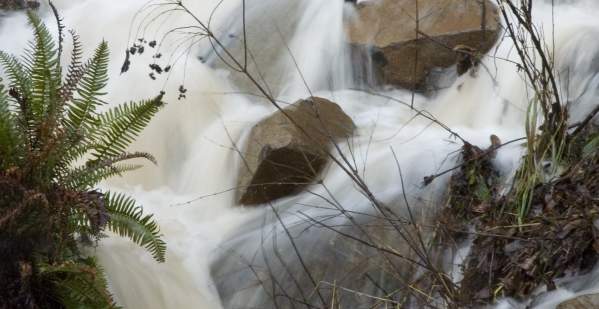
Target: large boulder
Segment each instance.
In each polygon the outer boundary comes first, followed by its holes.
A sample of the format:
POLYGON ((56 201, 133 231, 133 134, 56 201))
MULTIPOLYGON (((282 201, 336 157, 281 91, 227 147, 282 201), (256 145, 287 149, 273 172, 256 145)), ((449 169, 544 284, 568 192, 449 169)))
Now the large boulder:
MULTIPOLYGON (((390 297, 385 291, 393 291, 393 299, 410 296, 405 283, 413 283, 418 268, 407 260, 391 254, 387 254, 368 245, 370 243, 394 250, 409 259, 418 260, 417 255, 386 220, 376 218, 377 214, 352 214, 352 222, 346 220, 344 215, 331 216, 331 212, 320 213, 304 206, 303 213, 317 220, 327 217, 326 224, 333 229, 326 228, 308 220, 286 225, 293 238, 293 242, 302 258, 300 263, 289 239, 278 224, 261 227, 263 218, 258 218, 257 230, 250 231, 242 230, 235 234, 239 237, 221 244, 222 251, 211 266, 211 273, 224 309, 245 308, 277 308, 282 309, 305 308, 330 308, 319 301, 319 294, 327 302, 333 299, 337 303, 344 304, 334 308, 396 308, 392 304, 380 301, 390 297), (332 284, 347 292, 336 293, 332 284), (365 244, 351 239, 366 239, 365 244)), ((320 200, 315 205, 327 208, 320 200)), ((280 215, 299 216, 295 212, 280 215)), ((406 227, 407 232, 414 233, 413 229, 406 227)))
POLYGON ((556 309, 586 309, 599 308, 599 294, 588 294, 586 295, 582 295, 570 300, 564 302, 558 305, 556 309))
MULTIPOLYGON (((291 40, 300 22, 306 6, 306 1, 288 0, 246 0, 245 18, 242 18, 243 11, 240 0, 237 7, 225 16, 220 17, 217 12, 214 22, 214 32, 230 54, 237 59, 243 62, 245 55, 244 41, 250 54, 247 69, 250 74, 260 77, 261 85, 266 85, 272 93, 276 97, 285 86, 284 80, 289 70, 285 64, 289 62, 289 56, 286 52, 285 44, 291 40), (245 34, 247 40, 242 40, 245 34)), ((208 41, 201 43, 202 52, 200 56, 200 60, 217 69, 221 69, 232 73, 227 76, 239 90, 254 92, 255 86, 245 75, 234 72, 222 59, 230 60, 225 56, 221 59, 225 53, 220 47, 216 47, 208 41)))
POLYGON ((315 97, 311 97, 304 100, 300 100, 276 113, 256 124, 252 129, 245 148, 243 161, 244 165, 241 169, 239 176, 237 197, 240 204, 247 205, 254 205, 264 203, 299 192, 304 187, 313 182, 316 176, 321 172, 328 160, 327 152, 335 140, 351 137, 355 126, 353 122, 338 105, 326 99, 315 97))
POLYGON ((364 78, 374 75, 374 82, 394 85, 415 90, 427 90, 427 77, 434 68, 450 68, 466 55, 474 56, 486 53, 496 42, 500 29, 497 7, 490 0, 417 0, 370 0, 356 5, 356 13, 348 19, 346 26, 348 41, 352 48, 356 62, 369 65, 353 69, 364 78))

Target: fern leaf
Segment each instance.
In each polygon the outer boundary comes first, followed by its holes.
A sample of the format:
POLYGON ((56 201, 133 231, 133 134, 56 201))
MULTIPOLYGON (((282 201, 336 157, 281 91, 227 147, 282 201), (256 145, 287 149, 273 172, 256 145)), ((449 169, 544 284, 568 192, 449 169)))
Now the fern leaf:
POLYGON ((34 130, 33 118, 34 118, 28 105, 28 98, 31 97, 31 80, 26 68, 17 58, 2 51, 0 51, 0 64, 8 79, 9 84, 8 85, 12 91, 11 99, 18 111, 17 115, 18 123, 22 132, 31 135, 34 130))
POLYGON ((124 153, 118 156, 99 161, 95 160, 86 162, 84 166, 73 168, 67 168, 60 176, 60 182, 68 188, 76 190, 88 190, 102 181, 115 176, 121 176, 126 172, 136 170, 142 167, 142 165, 134 164, 116 164, 133 159, 145 159, 157 165, 156 159, 151 154, 144 152, 135 152, 133 153, 124 153))
POLYGON ((71 57, 64 81, 60 90, 60 96, 62 101, 65 102, 69 101, 72 99, 80 80, 82 79, 84 74, 89 68, 87 65, 83 65, 82 60, 83 49, 79 37, 74 30, 70 30, 69 32, 71 35, 73 46, 71 53, 71 57))
POLYGON ((55 18, 58 32, 58 56, 59 60, 62 54, 64 38, 64 29, 66 28, 63 22, 64 21, 63 19, 58 12, 57 8, 55 6, 52 1, 49 1, 49 5, 55 18))
POLYGON ((90 160, 86 162, 86 166, 90 167, 105 166, 109 166, 116 163, 128 160, 135 159, 145 159, 151 162, 157 166, 157 161, 153 155, 149 153, 145 152, 134 152, 130 153, 126 152, 112 157, 108 157, 103 160, 90 160))
POLYGON ((108 291, 103 269, 97 264, 94 258, 86 258, 76 262, 70 261, 55 265, 40 264, 40 275, 47 281, 53 283, 55 291, 60 297, 65 308, 70 309, 80 308, 101 309, 118 309, 112 297, 108 291))
POLYGON ((113 164, 106 165, 88 166, 77 167, 70 170, 67 174, 63 176, 61 182, 68 188, 76 190, 87 190, 92 188, 100 182, 115 176, 121 176, 126 172, 137 170, 142 167, 142 165, 122 164, 113 164))
MULTIPOLYGON (((57 116, 59 108, 58 92, 61 82, 58 53, 57 49, 51 34, 38 16, 32 12, 28 12, 28 16, 29 22, 33 29, 34 35, 34 39, 32 43, 33 50, 27 54, 31 55, 28 59, 29 67, 29 71, 31 78, 31 93, 28 99, 35 123, 40 124, 45 121, 53 121, 57 116)), ((54 127, 50 124, 50 129, 54 127)))
POLYGON ((116 234, 130 238, 134 242, 148 250, 156 261, 161 262, 165 262, 166 244, 162 239, 159 228, 152 215, 143 215, 142 207, 136 206, 136 202, 132 198, 122 194, 113 194, 109 192, 105 196, 105 204, 110 216, 107 227, 116 234))
POLYGON ((16 165, 17 163, 22 144, 20 141, 20 133, 12 112, 11 112, 6 92, 2 83, 2 79, 0 79, 0 168, 5 169, 11 165, 16 165))
POLYGON ((94 233, 90 220, 88 216, 85 212, 80 209, 75 208, 71 209, 69 219, 69 230, 73 232, 73 233, 77 233, 80 237, 88 237, 94 233))
POLYGON ((127 148, 141 132, 163 105, 162 94, 153 99, 139 102, 126 103, 111 109, 100 116, 101 128, 95 136, 97 140, 93 143, 97 145, 92 153, 95 160, 103 160, 110 157, 118 156, 126 151, 127 148))
MULTIPOLYGON (((107 84, 108 80, 108 70, 109 52, 107 43, 104 40, 96 49, 94 55, 85 66, 83 73, 79 72, 73 74, 81 74, 81 77, 73 76, 74 79, 78 79, 77 96, 72 102, 69 107, 65 121, 65 125, 69 130, 71 134, 81 134, 81 131, 87 130, 97 125, 97 107, 105 104, 100 98, 106 94, 103 90, 107 84)), ((67 87, 73 87, 73 85, 67 85, 67 87)))
POLYGON ((3 70, 8 78, 9 84, 10 87, 14 87, 20 90, 24 97, 29 97, 31 88, 31 81, 27 73, 25 68, 18 58, 10 55, 3 51, 0 51, 0 65, 2 66, 3 70))

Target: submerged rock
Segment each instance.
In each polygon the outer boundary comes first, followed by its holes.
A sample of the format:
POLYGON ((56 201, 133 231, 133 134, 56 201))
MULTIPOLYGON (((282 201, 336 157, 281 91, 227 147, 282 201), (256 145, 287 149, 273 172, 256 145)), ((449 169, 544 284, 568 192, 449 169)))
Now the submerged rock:
POLYGON ((351 137, 355 126, 353 122, 338 105, 326 99, 316 97, 312 97, 307 99, 298 101, 284 109, 284 113, 279 111, 255 125, 252 129, 244 153, 244 166, 239 173, 237 198, 240 204, 247 205, 261 204, 299 192, 302 188, 311 183, 322 170, 328 161, 327 152, 332 145, 334 140, 351 137))
POLYGON ((415 90, 427 90, 426 80, 429 74, 434 68, 448 68, 457 63, 464 56, 459 53, 466 47, 476 50, 476 54, 484 54, 496 43, 500 29, 496 6, 489 0, 482 1, 468 0, 463 1, 445 0, 418 0, 417 4, 412 0, 376 0, 358 4, 356 16, 350 18, 346 26, 349 44, 353 47, 354 61, 363 64, 355 73, 362 79, 371 79, 370 82, 389 84, 415 90), (415 16, 419 16, 417 23, 415 16))
POLYGON ((557 306, 557 309, 590 309, 599 308, 599 294, 588 294, 586 295, 582 295, 570 300, 563 302, 557 306))
MULTIPOLYGON (((243 11, 239 0, 237 9, 232 10, 230 15, 224 16, 222 21, 218 20, 219 26, 214 28, 214 32, 228 52, 241 62, 245 61, 245 54, 244 41, 247 46, 248 56, 247 71, 254 76, 260 76, 261 84, 269 89, 275 97, 279 94, 284 85, 285 78, 288 73, 288 69, 285 65, 289 60, 289 56, 286 52, 285 42, 289 42, 297 29, 306 6, 306 1, 284 0, 246 0, 245 20, 241 15, 243 11), (247 41, 242 38, 247 35, 247 41)), ((232 72, 227 76, 237 88, 247 91, 252 91, 256 88, 251 81, 243 74, 232 71, 230 66, 231 60, 227 57, 221 56, 226 54, 221 47, 205 42, 199 59, 214 68, 228 72, 232 72), (221 60, 226 59, 226 63, 221 60)))
MULTIPOLYGON (((323 214, 330 218, 324 224, 335 228, 326 228, 308 219, 287 225, 293 244, 278 224, 266 225, 262 221, 272 219, 270 214, 254 223, 259 227, 252 231, 238 230, 239 237, 224 243, 221 248, 225 249, 211 266, 211 274, 224 308, 277 308, 281 309, 306 308, 399 308, 399 300, 409 296, 408 284, 417 285, 417 266, 406 259, 418 260, 417 255, 386 220, 373 219, 376 215, 352 215, 352 224, 342 215, 334 216, 335 212, 308 208, 304 210, 307 217, 318 220, 323 214), (388 254, 373 247, 391 248, 400 254, 388 254), (352 239, 365 239, 363 243, 352 239)), ((404 230, 416 235, 411 227, 403 226, 404 230)), ((322 201, 311 201, 326 208, 322 201)), ((284 222, 290 219, 282 214, 284 222)))

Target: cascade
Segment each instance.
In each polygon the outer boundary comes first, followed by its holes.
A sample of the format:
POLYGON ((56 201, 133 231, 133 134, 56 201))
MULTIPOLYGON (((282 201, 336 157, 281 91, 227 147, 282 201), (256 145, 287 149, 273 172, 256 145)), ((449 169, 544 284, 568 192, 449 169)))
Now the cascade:
MULTIPOLYGON (((220 63, 210 45, 203 42, 181 48, 172 42, 163 44, 163 55, 181 55, 169 78, 149 79, 147 63, 135 58, 128 74, 119 74, 126 48, 141 35, 150 41, 169 29, 191 22, 182 18, 170 18, 144 29, 143 15, 154 9, 147 0, 54 0, 68 27, 77 30, 89 56, 92 46, 104 38, 109 44, 112 56, 107 101, 116 103, 150 97, 165 89, 168 105, 152 122, 131 149, 153 153, 160 163, 103 184, 105 188, 130 193, 159 223, 168 247, 167 262, 159 265, 141 248, 119 237, 106 237, 95 251, 108 276, 111 290, 124 308, 243 308, 273 306, 267 295, 278 289, 306 297, 315 289, 305 267, 318 274, 325 272, 329 291, 336 280, 347 283, 345 294, 351 289, 378 296, 380 287, 365 279, 365 273, 389 290, 398 287, 380 265, 386 263, 370 249, 340 236, 339 231, 356 236, 355 224, 367 226, 378 221, 373 204, 343 170, 334 164, 327 165, 319 184, 310 185, 305 192, 258 207, 238 207, 235 202, 236 175, 243 162, 234 148, 245 144, 250 127, 277 110, 262 99, 252 95, 257 90, 243 78, 220 63), (177 99, 180 84, 188 89, 185 100, 177 99)), ((353 120, 357 128, 354 136, 339 143, 339 149, 347 156, 379 203, 395 207, 402 216, 408 216, 407 201, 418 220, 425 220, 442 206, 441 198, 449 178, 445 175, 428 186, 421 185, 424 177, 455 166, 460 144, 444 129, 423 118, 414 117, 409 108, 387 97, 413 103, 417 109, 426 110, 474 145, 486 148, 493 133, 505 141, 523 137, 528 93, 525 82, 513 63, 497 59, 518 59, 508 39, 493 50, 497 58, 485 57, 479 74, 458 76, 450 86, 430 96, 394 88, 383 88, 379 96, 358 90, 360 84, 353 79, 351 58, 344 39, 343 17, 354 13, 350 4, 340 0, 247 0, 248 43, 259 68, 280 102, 291 102, 314 95, 335 101, 353 120)), ((538 2, 535 18, 548 36, 554 34, 556 64, 570 81, 562 84, 571 101, 572 123, 582 118, 595 106, 599 83, 599 20, 595 16, 599 6, 595 0, 563 1, 552 11, 551 1, 538 2)), ((240 1, 224 1, 213 16, 213 27, 231 49, 240 52, 240 1)), ((598 271, 580 277, 563 279, 557 290, 535 300, 536 308, 551 308, 571 296, 599 289, 598 271)), ((19 54, 30 34, 23 15, 16 13, 3 17, 0 24, 0 49, 19 54)), ((517 143, 501 148, 493 160, 507 183, 520 163, 524 148, 517 143)), ((207 20, 220 0, 186 1, 198 18, 207 20)), ((523 308, 529 304, 504 299, 498 308, 523 308)), ((406 245, 399 239, 386 239, 384 231, 372 230, 398 249, 406 245)), ((47 13, 45 18, 51 26, 54 18, 47 13)), ((354 296, 356 303, 369 301, 354 296)), ((460 257, 446 257, 450 263, 460 257)))

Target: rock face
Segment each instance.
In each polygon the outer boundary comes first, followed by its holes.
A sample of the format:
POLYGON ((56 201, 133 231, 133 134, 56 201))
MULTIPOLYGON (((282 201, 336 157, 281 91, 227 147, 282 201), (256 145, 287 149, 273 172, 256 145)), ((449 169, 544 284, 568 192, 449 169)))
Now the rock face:
POLYGON ((564 302, 558 305, 556 309, 586 309, 599 308, 599 294, 589 294, 585 295, 579 296, 575 298, 564 302))
MULTIPOLYGON (((306 1, 288 0, 247 0, 246 17, 244 21, 242 17, 241 1, 237 1, 240 6, 232 10, 230 15, 223 17, 223 25, 214 30, 229 52, 237 59, 244 60, 243 36, 244 22, 247 39, 247 46, 252 55, 251 59, 248 63, 248 71, 255 76, 262 75, 264 80, 263 84, 268 86, 276 97, 284 86, 282 81, 288 73, 286 68, 283 64, 290 58, 285 52, 286 48, 279 35, 290 41, 301 20, 301 13, 305 11, 306 1)), ((217 69, 230 70, 228 66, 221 60, 210 43, 205 41, 200 60, 217 69)), ((245 75, 232 73, 228 76, 238 88, 253 92, 254 86, 245 75)), ((217 49, 223 55, 223 50, 217 49)))
MULTIPOLYGON (((337 308, 385 308, 379 299, 388 297, 387 291, 397 291, 398 295, 407 289, 401 282, 412 282, 416 268, 400 258, 384 254, 372 248, 325 228, 320 228, 307 220, 288 227, 294 237, 294 241, 301 253, 305 268, 299 263, 289 240, 284 234, 264 238, 262 230, 252 231, 243 230, 240 238, 227 242, 223 246, 231 249, 219 256, 211 267, 211 274, 221 299, 223 307, 227 309, 248 308, 278 308, 282 309, 305 308, 330 308, 319 301, 318 293, 327 301, 333 299, 344 305, 337 308), (332 283, 349 290, 357 291, 369 297, 361 297, 351 293, 335 293, 332 283), (278 296, 273 300, 272 294, 286 296, 278 296), (247 255, 240 257, 240 252, 247 255), (257 249, 256 243, 261 244, 257 249), (309 270, 309 276, 305 269, 309 270)), ((326 222, 345 235, 363 238, 365 232, 379 244, 393 248, 405 256, 416 260, 417 256, 387 223, 357 214, 354 219, 359 228, 348 222, 336 219, 326 222)), ((278 231, 283 231, 279 225, 278 231)))
POLYGON ((40 5, 39 1, 23 0, 0 0, 0 10, 9 10, 30 9, 37 9, 40 5))
POLYGON ((377 83, 390 84, 416 90, 425 90, 427 77, 433 68, 447 68, 457 63, 461 54, 453 49, 475 49, 478 54, 484 54, 493 46, 498 37, 500 26, 496 7, 490 0, 420 0, 416 1, 412 0, 373 0, 357 4, 357 14, 349 18, 346 25, 348 41, 354 51, 354 57, 362 58, 361 63, 372 63, 372 68, 357 68, 357 75, 372 76, 377 83), (417 23, 415 16, 419 16, 417 23), (364 61, 364 57, 371 58, 364 61))
POLYGON ((355 127, 353 122, 338 105, 328 100, 317 97, 312 97, 305 100, 300 100, 284 109, 285 113, 279 111, 255 125, 252 129, 244 153, 244 165, 239 174, 237 198, 240 204, 247 205, 254 205, 264 203, 299 192, 304 187, 314 181, 315 177, 320 173, 328 161, 326 153, 334 140, 350 137, 355 127), (292 123, 289 118, 293 119, 292 123))

